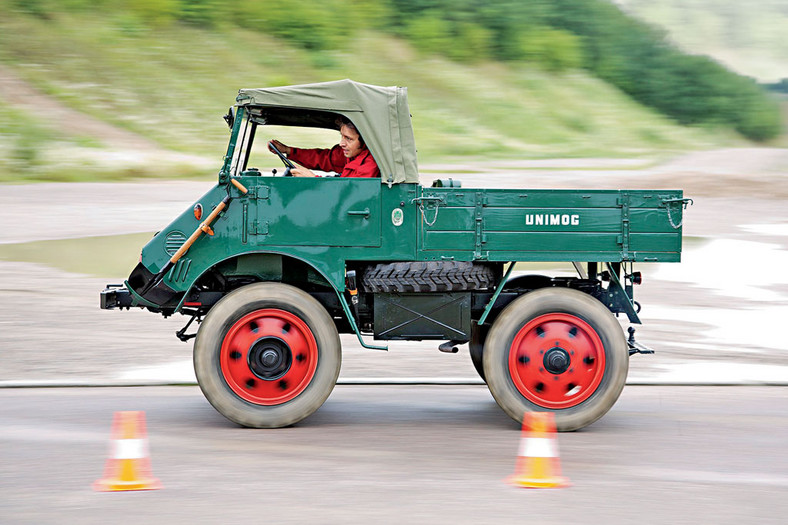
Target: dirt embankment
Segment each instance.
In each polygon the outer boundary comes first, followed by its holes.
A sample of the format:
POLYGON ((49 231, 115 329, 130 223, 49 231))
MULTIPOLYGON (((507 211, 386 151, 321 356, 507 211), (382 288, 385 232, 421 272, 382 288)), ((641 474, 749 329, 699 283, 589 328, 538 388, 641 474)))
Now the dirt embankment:
POLYGON ((665 163, 654 165, 640 159, 556 159, 478 162, 470 162, 453 165, 424 165, 421 179, 422 185, 429 185, 433 180, 451 178, 462 181, 464 187, 539 188, 576 188, 591 189, 634 188, 643 189, 680 188, 688 195, 699 197, 753 198, 770 200, 788 198, 788 148, 727 148, 683 154, 665 163))
POLYGON ((22 79, 8 67, 0 64, 0 97, 7 103, 18 108, 28 110, 41 117, 53 128, 66 135, 90 137, 100 142, 109 148, 115 149, 165 153, 156 143, 138 135, 94 118, 66 106, 55 99, 41 92, 22 79))
POLYGON ((727 197, 746 197, 771 200, 788 198, 788 149, 778 148, 731 148, 690 153, 649 170, 649 183, 655 186, 684 188, 685 193, 700 196, 727 197))
POLYGON ((18 76, 11 68, 0 64, 0 99, 11 106, 30 112, 61 136, 73 138, 89 138, 105 147, 101 148, 76 148, 63 154, 77 157, 93 164, 116 167, 121 163, 128 166, 137 165, 153 165, 161 163, 204 169, 211 166, 214 160, 196 155, 174 152, 163 148, 155 142, 130 131, 123 129, 70 108, 54 98, 43 93, 18 76))

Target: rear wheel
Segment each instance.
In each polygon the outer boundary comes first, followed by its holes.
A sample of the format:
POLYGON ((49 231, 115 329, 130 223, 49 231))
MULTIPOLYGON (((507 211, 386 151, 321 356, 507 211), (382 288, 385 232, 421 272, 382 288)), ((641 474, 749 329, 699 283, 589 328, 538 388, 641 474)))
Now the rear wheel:
POLYGON ((290 425, 310 415, 321 406, 333 389, 340 370, 341 352, 339 337, 333 321, 324 308, 314 298, 292 286, 276 283, 259 283, 246 286, 229 294, 213 307, 200 327, 194 346, 194 365, 199 385, 207 399, 219 412, 232 421, 244 426, 260 428, 274 428, 290 425))
POLYGON ((553 411, 558 431, 571 431, 587 426, 603 416, 617 400, 624 386, 628 370, 628 349, 621 327, 613 316, 599 301, 584 293, 569 289, 549 288, 528 293, 511 303, 495 321, 484 345, 483 367, 490 391, 500 406, 514 419, 522 421, 525 411, 553 411))

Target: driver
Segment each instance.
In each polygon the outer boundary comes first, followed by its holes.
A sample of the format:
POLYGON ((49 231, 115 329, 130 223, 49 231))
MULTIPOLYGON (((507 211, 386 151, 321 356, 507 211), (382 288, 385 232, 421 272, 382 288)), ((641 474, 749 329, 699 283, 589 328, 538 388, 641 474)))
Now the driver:
MULTIPOLYGON (((287 155, 290 160, 303 166, 296 166, 290 171, 293 176, 303 177, 316 176, 311 170, 331 171, 339 173, 341 177, 380 177, 380 170, 354 124, 345 117, 341 116, 336 120, 340 127, 341 142, 330 149, 302 149, 288 146, 275 139, 270 141, 279 151, 287 155)), ((272 148, 269 144, 269 150, 274 153, 272 148)))

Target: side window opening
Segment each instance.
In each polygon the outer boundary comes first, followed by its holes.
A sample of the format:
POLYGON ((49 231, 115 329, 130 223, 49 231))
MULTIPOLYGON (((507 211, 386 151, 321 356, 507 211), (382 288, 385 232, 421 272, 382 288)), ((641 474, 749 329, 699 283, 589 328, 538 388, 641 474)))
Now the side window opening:
MULTIPOLYGON (((246 141, 241 141, 242 134, 240 133, 235 155, 242 159, 241 163, 242 169, 236 171, 236 165, 238 161, 234 157, 232 165, 233 169, 232 173, 240 174, 244 169, 258 168, 262 176, 270 176, 273 169, 277 169, 277 177, 283 173, 284 167, 279 159, 268 150, 267 144, 270 139, 277 139, 291 147, 308 148, 324 148, 328 149, 339 143, 340 138, 338 130, 332 129, 309 127, 274 125, 266 125, 251 123, 252 131, 246 134, 246 141)), ((318 174, 324 174, 324 172, 313 170, 318 174)))

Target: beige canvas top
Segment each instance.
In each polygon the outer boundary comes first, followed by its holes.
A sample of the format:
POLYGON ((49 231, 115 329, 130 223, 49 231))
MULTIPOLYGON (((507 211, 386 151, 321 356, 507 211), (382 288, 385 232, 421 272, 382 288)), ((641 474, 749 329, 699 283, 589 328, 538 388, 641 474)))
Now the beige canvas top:
POLYGON ((346 79, 337 81, 311 84, 240 90, 237 99, 237 105, 249 108, 255 115, 255 109, 261 109, 258 115, 260 123, 336 128, 331 114, 340 114, 352 121, 363 138, 380 169, 382 182, 390 184, 404 182, 418 182, 418 173, 415 143, 407 100, 407 87, 382 87, 359 83, 346 79))

